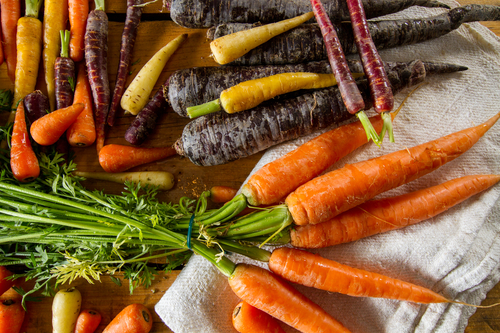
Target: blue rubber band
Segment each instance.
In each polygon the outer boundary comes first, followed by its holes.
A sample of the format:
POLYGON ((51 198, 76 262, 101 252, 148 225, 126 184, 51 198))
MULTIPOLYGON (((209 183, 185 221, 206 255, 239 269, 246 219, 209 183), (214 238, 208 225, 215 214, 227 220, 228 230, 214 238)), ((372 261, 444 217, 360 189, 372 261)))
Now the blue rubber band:
POLYGON ((191 249, 191 239, 192 229, 194 222, 195 214, 192 214, 191 218, 190 219, 189 226, 187 234, 187 245, 188 249, 191 249))

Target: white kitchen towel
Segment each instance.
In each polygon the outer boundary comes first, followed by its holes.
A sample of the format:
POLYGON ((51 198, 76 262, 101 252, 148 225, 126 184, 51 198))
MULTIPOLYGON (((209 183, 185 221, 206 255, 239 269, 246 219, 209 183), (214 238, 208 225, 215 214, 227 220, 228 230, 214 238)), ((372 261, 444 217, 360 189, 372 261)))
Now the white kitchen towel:
MULTIPOLYGON (((438 216, 413 226, 371 237, 352 243, 313 251, 341 263, 376 272, 425 286, 449 298, 479 305, 488 292, 500 279, 500 186, 497 185, 438 216)), ((380 51, 382 58, 387 61, 410 61, 416 59, 427 61, 453 63, 469 67, 468 71, 431 77, 407 101, 395 121, 395 143, 384 142, 381 148, 373 144, 366 145, 335 164, 333 168, 420 144, 485 121, 500 111, 500 39, 479 23, 463 24, 459 29, 437 39, 414 45, 380 51)), ((353 297, 296 286, 302 292, 321 306, 353 332, 444 332, 448 333, 463 332, 475 308, 461 305, 442 304, 422 305, 399 301, 353 297)), ((236 333, 231 323, 231 312, 239 300, 228 287, 227 279, 201 257, 194 256, 156 306, 156 311, 170 329, 176 333, 236 333)), ((484 173, 500 173, 500 123, 498 123, 468 152, 434 172, 417 180, 379 196, 390 196, 431 186, 459 176, 484 173)), ((277 146, 267 151, 252 172, 269 162, 297 147, 320 132, 316 134, 277 146)), ((414 7, 389 17, 426 17, 439 13, 444 10, 414 7)), ((406 93, 396 95, 396 105, 402 102, 406 93)), ((297 331, 284 325, 287 332, 297 331)), ((452 7, 458 6, 456 2, 448 1, 452 7)))

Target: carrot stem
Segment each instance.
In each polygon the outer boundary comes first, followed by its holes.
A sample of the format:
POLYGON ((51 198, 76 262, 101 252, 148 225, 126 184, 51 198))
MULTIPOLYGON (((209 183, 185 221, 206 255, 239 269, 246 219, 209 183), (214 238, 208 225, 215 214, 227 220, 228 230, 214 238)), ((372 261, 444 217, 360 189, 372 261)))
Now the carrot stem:
MULTIPOLYGON (((356 113, 356 116, 362 125, 365 130, 367 137, 368 141, 372 140, 375 143, 379 146, 380 146, 381 142, 379 135, 374 128, 369 118, 364 111, 360 111, 356 113)), ((385 126, 385 121, 384 124, 385 126)), ((384 130, 383 128, 382 131, 384 130)))
POLYGON ((29 17, 38 18, 41 5, 42 1, 38 0, 26 0, 26 2, 25 15, 29 17))
POLYGON ((61 51, 60 56, 63 58, 69 58, 69 49, 70 35, 70 31, 68 30, 64 30, 66 31, 61 30, 60 32, 61 42, 61 51))
POLYGON ((95 0, 95 10, 98 10, 105 11, 105 0, 95 0))
POLYGON ((214 113, 219 111, 223 108, 221 108, 220 99, 218 99, 202 104, 186 108, 187 113, 188 115, 191 119, 195 118, 212 113, 214 113))

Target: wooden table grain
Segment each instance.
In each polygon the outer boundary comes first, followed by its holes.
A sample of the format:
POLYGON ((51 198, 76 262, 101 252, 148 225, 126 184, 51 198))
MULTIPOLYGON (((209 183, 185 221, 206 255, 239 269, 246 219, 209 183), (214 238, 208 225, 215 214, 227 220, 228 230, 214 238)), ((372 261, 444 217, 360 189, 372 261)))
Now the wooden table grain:
MULTIPOLYGON (((145 8, 133 53, 133 61, 137 63, 131 68, 131 75, 128 79, 128 84, 140 68, 155 52, 172 39, 182 33, 188 33, 188 39, 168 62, 159 79, 155 90, 176 70, 189 67, 217 65, 210 56, 209 43, 205 36, 206 29, 185 29, 168 20, 168 11, 162 7, 162 1, 157 1, 145 8)), ((77 280, 72 284, 81 290, 83 297, 83 308, 95 308, 104 316, 98 332, 125 306, 132 303, 143 303, 152 311, 154 322, 152 332, 163 333, 171 332, 154 311, 154 306, 175 280, 180 271, 168 273, 162 274, 155 280, 150 288, 139 288, 131 295, 128 291, 128 282, 119 273, 115 276, 122 282, 121 287, 106 276, 99 282, 91 284, 84 280, 77 280)), ((262 155, 261 153, 241 160, 214 167, 201 167, 193 165, 188 159, 176 157, 164 161, 135 168, 135 170, 165 170, 173 173, 176 180, 175 187, 171 190, 160 194, 159 199, 176 203, 182 196, 197 197, 204 191, 215 185, 223 185, 239 188, 262 155)), ((110 85, 112 88, 115 82, 126 1, 118 1, 106 0, 106 7, 110 18, 109 31, 108 61, 110 85)), ((187 120, 178 116, 170 110, 159 119, 158 126, 144 146, 161 146, 172 145, 181 134, 187 120)), ((24 325, 24 332, 51 333, 51 308, 52 298, 44 298, 39 302, 29 302, 27 315, 24 325)), ((480 309, 470 318, 466 333, 500 332, 500 307, 496 308, 480 309)), ((89 171, 102 171, 98 161, 95 146, 75 149, 76 162, 80 170, 89 171)), ((108 131, 106 143, 114 143, 127 144, 123 137, 132 119, 130 115, 118 114, 116 125, 108 131)), ((117 184, 101 181, 92 181, 85 184, 91 189, 98 189, 113 193, 120 193, 123 187, 117 184)), ((482 304, 486 305, 500 302, 500 283, 489 292, 482 304)), ((0 89, 13 88, 13 84, 8 80, 5 64, 0 67, 0 89)), ((461 4, 475 3, 500 5, 500 0, 459 0, 461 4)), ((500 36, 500 22, 481 22, 499 36, 500 36)), ((45 92, 42 69, 40 70, 38 88, 45 92)), ((0 121, 5 123, 6 115, 0 114, 0 121)), ((30 282, 24 286, 29 289, 30 282)))

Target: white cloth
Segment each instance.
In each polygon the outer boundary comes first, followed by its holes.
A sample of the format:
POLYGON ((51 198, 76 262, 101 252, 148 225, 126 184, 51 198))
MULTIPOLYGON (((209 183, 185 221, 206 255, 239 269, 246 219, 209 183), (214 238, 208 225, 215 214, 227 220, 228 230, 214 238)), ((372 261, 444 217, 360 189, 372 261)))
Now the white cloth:
MULTIPOLYGON (((315 251, 326 257, 351 266, 373 271, 428 287, 449 298, 469 303, 479 304, 500 279, 500 186, 498 185, 433 218, 406 228, 371 237, 352 243, 315 251)), ((333 168, 420 144, 485 121, 500 111, 500 39, 479 23, 463 24, 458 30, 440 38, 415 45, 380 51, 382 58, 387 61, 408 61, 419 59, 426 61, 445 62, 468 66, 468 71, 427 78, 428 84, 421 87, 410 97, 395 120, 395 144, 385 141, 380 149, 372 143, 364 146, 337 163, 333 168)), ((297 286, 299 290, 321 306, 353 332, 464 332, 469 317, 476 311, 473 307, 446 304, 422 305, 399 301, 353 297, 297 286)), ((232 310, 239 300, 228 287, 227 279, 201 257, 194 256, 156 306, 156 311, 170 329, 176 333, 223 333, 236 332, 231 323, 232 310)), ((484 173, 500 173, 500 124, 496 124, 471 150, 434 172, 406 185, 383 194, 379 197, 398 194, 423 188, 465 175, 484 173)), ((267 151, 251 173, 318 134, 277 146, 267 151)), ((391 17, 425 17, 439 13, 443 9, 429 9, 414 7, 391 17)), ((405 98, 405 92, 396 95, 396 107, 405 98)), ((289 332, 297 332, 289 327, 284 328, 289 332)), ((448 1, 454 7, 457 3, 448 1)))

